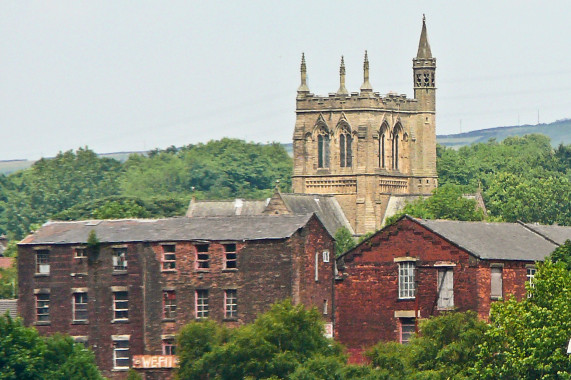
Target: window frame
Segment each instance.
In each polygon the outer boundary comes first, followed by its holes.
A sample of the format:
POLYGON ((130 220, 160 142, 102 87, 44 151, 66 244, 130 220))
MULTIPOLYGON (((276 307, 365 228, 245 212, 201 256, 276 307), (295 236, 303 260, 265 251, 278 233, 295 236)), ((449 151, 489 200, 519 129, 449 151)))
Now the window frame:
POLYGON ((176 319, 177 310, 177 306, 176 291, 174 290, 163 290, 163 319, 176 319))
POLYGON ((89 318, 88 317, 88 292, 81 292, 77 291, 72 294, 72 314, 73 322, 87 322, 89 318), (78 296, 85 296, 85 302, 78 302, 78 296), (86 318, 78 318, 78 313, 84 313, 86 318), (82 305, 82 309, 81 307, 78 311, 78 305, 82 305))
POLYGON ((123 338, 113 337, 113 370, 129 370, 131 362, 130 349, 130 337, 123 338), (126 357, 119 357, 118 352, 126 353, 126 357), (118 360, 127 361, 127 363, 121 363, 126 365, 118 365, 118 360), (118 346, 121 344, 123 346, 118 346))
POLYGON ((36 268, 35 275, 42 275, 46 276, 50 275, 51 270, 50 261, 50 251, 47 249, 40 249, 35 251, 36 268))
POLYGON ((113 292, 113 321, 129 321, 129 298, 127 290, 118 290, 113 292), (117 306, 121 303, 126 303, 126 308, 120 308, 117 306), (125 298, 123 299, 118 298, 119 294, 125 294, 125 298))
POLYGON ((225 319, 236 319, 238 316, 238 300, 237 289, 226 289, 224 292, 224 313, 225 319))
POLYGON ((126 272, 128 268, 127 251, 127 247, 112 247, 112 260, 113 272, 126 272))
POLYGON ((88 256, 87 253, 87 247, 83 246, 77 246, 79 247, 74 247, 74 258, 80 259, 89 257, 88 256))
MULTIPOLYGON (((534 266, 526 266, 526 284, 528 284, 528 289, 534 289, 535 287, 534 278, 537 271, 537 268, 534 266)), ((529 290, 527 293, 527 298, 531 298, 532 294, 529 290)))
POLYGON ((407 317, 400 317, 399 320, 399 342, 402 344, 408 344, 416 332, 416 322, 414 317, 411 318, 407 317))
POLYGON ((234 243, 226 243, 228 244, 224 244, 224 269, 230 270, 234 270, 238 269, 237 264, 237 245, 234 243))
POLYGON ((340 168, 352 168, 352 136, 348 131, 344 130, 344 131, 340 133, 339 138, 340 160, 340 168))
POLYGON ((176 271, 176 243, 169 243, 167 244, 161 244, 162 250, 162 271, 176 271), (170 251, 170 247, 172 247, 172 251, 170 251), (165 248, 169 246, 168 250, 165 248))
POLYGON ((210 244, 195 244, 196 256, 195 255, 196 261, 195 259, 196 265, 196 270, 203 271, 208 271, 210 268, 210 244), (206 247, 206 250, 203 250, 203 247, 206 247))
POLYGON ((41 324, 44 323, 48 323, 51 321, 50 314, 50 293, 45 292, 35 293, 35 304, 36 318, 36 322, 41 324))
POLYGON ((449 310, 454 309, 454 272, 453 267, 447 266, 439 266, 437 270, 437 296, 438 294, 437 302, 437 306, 438 310, 449 310), (451 288, 445 288, 447 279, 451 284, 451 288), (450 294, 450 297, 446 298, 447 293, 450 294))
POLYGON ((503 299, 503 266, 497 265, 493 265, 490 269, 490 298, 493 300, 499 300, 503 299), (494 294, 494 288, 499 288, 499 294, 494 294), (499 284, 494 284, 494 277, 499 284), (499 274, 494 276, 494 272, 499 274))
POLYGON ((324 132, 318 134, 317 139, 317 152, 318 160, 317 164, 318 169, 328 169, 330 166, 330 151, 329 153, 330 145, 330 139, 328 134, 324 132))
POLYGON ((330 261, 330 254, 329 250, 324 250, 322 253, 322 258, 324 263, 329 263, 330 261))
POLYGON ((163 355, 167 355, 168 356, 172 355, 176 355, 176 342, 174 338, 163 338, 162 341, 162 351, 163 355))
POLYGON ((398 261, 398 299, 414 299, 416 295, 416 260, 408 260, 404 261, 398 261))
POLYGON ((195 289, 195 319, 205 319, 209 317, 209 289, 195 289))

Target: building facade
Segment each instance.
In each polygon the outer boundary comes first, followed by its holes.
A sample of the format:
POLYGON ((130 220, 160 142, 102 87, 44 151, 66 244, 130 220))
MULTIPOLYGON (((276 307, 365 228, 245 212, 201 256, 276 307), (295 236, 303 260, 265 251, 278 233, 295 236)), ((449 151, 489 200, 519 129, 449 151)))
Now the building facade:
POLYGON ((378 230, 382 225, 386 214, 401 206, 407 198, 430 194, 437 186, 436 158, 435 107, 436 84, 435 80, 436 60, 432 55, 427 35, 426 25, 424 18, 417 55, 413 60, 414 99, 408 98, 404 95, 390 94, 383 96, 373 90, 369 80, 369 61, 365 51, 363 84, 358 92, 349 92, 345 86, 345 66, 342 58, 340 70, 340 86, 337 92, 322 97, 310 93, 306 79, 307 68, 304 55, 301 64, 301 84, 297 92, 296 105, 296 121, 293 139, 294 170, 293 175, 293 191, 297 193, 330 194, 337 198, 356 234, 378 230))
MULTIPOLYGON (((209 318, 232 327, 251 322, 277 301, 290 298, 296 303, 318 307, 331 330, 333 321, 334 241, 317 217, 310 215, 243 216, 208 218, 175 218, 156 220, 115 220, 48 223, 19 243, 19 312, 26 325, 34 325, 41 334, 66 333, 90 347, 95 353, 98 366, 106 377, 123 379, 129 367, 145 367, 141 355, 160 357, 168 367, 174 365, 172 354, 176 354, 175 333, 185 324, 191 321, 209 318), (95 231, 99 244, 88 244, 90 231, 95 231)), ((155 359, 154 369, 140 369, 147 379, 163 379, 172 376, 172 370, 158 368, 162 363, 155 359)))
POLYGON ((488 319, 491 303, 510 297, 526 298, 526 283, 533 283, 536 261, 541 261, 567 239, 571 239, 571 227, 539 226, 514 223, 461 222, 438 220, 422 220, 405 216, 394 224, 383 229, 338 259, 338 276, 336 286, 336 338, 348 347, 354 361, 361 360, 360 354, 366 349, 381 341, 399 341, 405 344, 416 331, 418 320, 438 315, 447 311, 476 311, 481 319, 488 319))

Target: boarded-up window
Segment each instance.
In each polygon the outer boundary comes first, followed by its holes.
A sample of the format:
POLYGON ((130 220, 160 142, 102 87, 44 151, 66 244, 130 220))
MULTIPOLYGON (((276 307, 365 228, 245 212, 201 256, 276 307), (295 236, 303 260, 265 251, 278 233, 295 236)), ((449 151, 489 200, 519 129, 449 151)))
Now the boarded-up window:
POLYGON ((454 307, 453 275, 453 268, 440 268, 438 271, 438 284, 437 282, 438 290, 438 309, 449 309, 454 307))
POLYGON ((499 299, 503 297, 503 293, 502 288, 503 288, 502 275, 502 268, 500 267, 492 267, 491 270, 491 298, 495 299, 499 299))

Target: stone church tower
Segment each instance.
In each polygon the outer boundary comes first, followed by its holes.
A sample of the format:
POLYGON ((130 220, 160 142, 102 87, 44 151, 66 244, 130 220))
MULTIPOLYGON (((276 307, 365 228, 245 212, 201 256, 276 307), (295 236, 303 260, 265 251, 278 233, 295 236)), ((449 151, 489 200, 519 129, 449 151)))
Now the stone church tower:
POLYGON ((409 199, 428 194, 437 187, 435 113, 435 78, 436 60, 432 55, 427 36, 426 24, 424 17, 417 55, 413 60, 414 99, 398 94, 381 95, 373 90, 369 80, 369 63, 366 51, 364 61, 364 80, 359 92, 349 92, 345 86, 345 65, 342 57, 340 69, 340 85, 337 92, 324 96, 317 96, 311 93, 307 85, 305 58, 302 54, 301 71, 301 84, 297 92, 296 107, 296 121, 293 139, 294 169, 293 178, 293 192, 297 193, 334 195, 344 211, 356 234, 362 234, 379 229, 387 216, 391 215, 409 199))

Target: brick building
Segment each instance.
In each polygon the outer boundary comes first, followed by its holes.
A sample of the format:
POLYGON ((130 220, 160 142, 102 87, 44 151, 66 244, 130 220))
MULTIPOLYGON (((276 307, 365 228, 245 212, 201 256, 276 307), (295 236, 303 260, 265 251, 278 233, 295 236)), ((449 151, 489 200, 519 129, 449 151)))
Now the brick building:
POLYGON ((476 311, 482 319, 488 318, 491 302, 513 296, 520 299, 526 296, 525 283, 533 280, 536 261, 541 261, 559 245, 571 238, 571 227, 533 225, 518 223, 495 223, 434 220, 423 220, 405 216, 394 224, 383 229, 338 259, 339 274, 336 285, 336 338, 349 348, 355 361, 360 361, 360 352, 382 340, 406 342, 415 331, 417 319, 427 318, 448 310, 476 311))
MULTIPOLYGON (((333 323, 334 241, 314 214, 295 215, 176 218, 153 220, 117 220, 62 222, 50 222, 19 243, 19 313, 26 325, 33 325, 43 334, 66 333, 85 343, 95 351, 98 366, 107 377, 123 378, 131 364, 133 355, 170 355, 174 353, 174 335, 181 326, 190 321, 207 317, 231 326, 252 322, 258 314, 267 310, 276 301, 290 297, 294 302, 318 307, 327 323, 333 323), (100 243, 96 247, 88 246, 88 236, 93 230, 100 243)), ((170 369, 142 370, 148 380, 169 377, 170 369)))
POLYGON ((406 200, 422 195, 427 196, 437 187, 435 115, 436 84, 435 80, 436 60, 432 55, 424 18, 417 53, 413 61, 413 75, 414 97, 409 99, 404 95, 391 93, 384 95, 374 92, 369 79, 369 61, 366 51, 363 69, 363 83, 359 91, 350 93, 345 86, 345 64, 341 58, 339 90, 326 96, 317 96, 311 93, 306 80, 307 68, 304 55, 301 64, 301 84, 297 91, 296 106, 296 120, 293 138, 294 169, 292 178, 293 192, 298 193, 329 194, 335 196, 356 233, 360 235, 380 228, 386 218, 403 206, 406 200))

